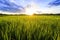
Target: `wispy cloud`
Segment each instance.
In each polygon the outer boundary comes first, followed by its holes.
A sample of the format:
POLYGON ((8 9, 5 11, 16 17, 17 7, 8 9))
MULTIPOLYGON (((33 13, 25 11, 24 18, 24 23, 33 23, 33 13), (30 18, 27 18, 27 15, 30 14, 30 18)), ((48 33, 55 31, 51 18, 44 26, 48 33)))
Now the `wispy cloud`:
POLYGON ((0 11, 12 12, 19 12, 23 11, 24 8, 22 6, 18 5, 13 2, 11 2, 8 0, 0 0, 0 11))
POLYGON ((49 3, 49 5, 54 6, 59 6, 60 4, 60 0, 54 0, 54 1, 49 3))

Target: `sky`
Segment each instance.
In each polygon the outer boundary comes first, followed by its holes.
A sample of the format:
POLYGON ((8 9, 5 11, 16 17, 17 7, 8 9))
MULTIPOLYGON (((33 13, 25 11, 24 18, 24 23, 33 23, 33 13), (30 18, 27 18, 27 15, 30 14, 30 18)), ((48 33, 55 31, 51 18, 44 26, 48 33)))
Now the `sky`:
POLYGON ((26 13, 32 12, 30 13, 35 12, 50 13, 60 13, 59 9, 60 11, 60 0, 0 0, 0 12, 6 12, 13 13, 17 13, 28 12, 26 13))

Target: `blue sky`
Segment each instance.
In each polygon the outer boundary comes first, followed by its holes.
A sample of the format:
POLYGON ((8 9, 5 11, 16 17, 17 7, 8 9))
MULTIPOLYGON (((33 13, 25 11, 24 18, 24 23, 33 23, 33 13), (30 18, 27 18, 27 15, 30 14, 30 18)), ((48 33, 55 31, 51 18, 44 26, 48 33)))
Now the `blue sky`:
POLYGON ((0 0, 0 11, 4 12, 2 11, 8 12, 12 12, 16 13, 17 12, 21 12, 25 11, 25 9, 28 5, 32 7, 33 9, 34 7, 33 8, 34 5, 38 7, 36 8, 39 9, 35 11, 40 11, 46 13, 60 13, 59 9, 60 11, 60 0, 0 0), (33 6, 32 5, 33 3, 33 6))

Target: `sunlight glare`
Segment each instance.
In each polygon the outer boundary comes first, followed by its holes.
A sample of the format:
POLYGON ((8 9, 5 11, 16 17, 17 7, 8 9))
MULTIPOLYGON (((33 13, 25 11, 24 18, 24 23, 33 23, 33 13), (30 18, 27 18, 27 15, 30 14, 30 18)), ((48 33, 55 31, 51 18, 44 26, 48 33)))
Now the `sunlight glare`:
POLYGON ((35 12, 36 14, 36 12, 38 8, 36 4, 32 3, 28 5, 27 6, 25 9, 26 12, 24 13, 28 15, 33 15, 35 12))

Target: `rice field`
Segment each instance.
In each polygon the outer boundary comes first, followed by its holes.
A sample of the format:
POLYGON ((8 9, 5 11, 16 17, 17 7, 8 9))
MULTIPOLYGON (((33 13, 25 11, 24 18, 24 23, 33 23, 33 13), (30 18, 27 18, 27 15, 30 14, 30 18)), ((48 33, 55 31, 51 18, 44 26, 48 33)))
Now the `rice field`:
POLYGON ((40 16, 0 16, 0 40, 60 40, 60 16, 48 16, 44 15, 46 16, 42 15, 40 16))

